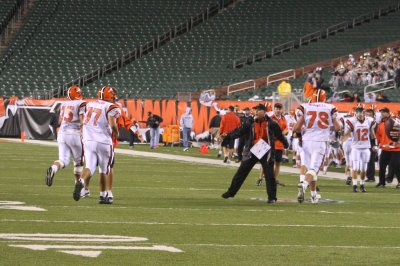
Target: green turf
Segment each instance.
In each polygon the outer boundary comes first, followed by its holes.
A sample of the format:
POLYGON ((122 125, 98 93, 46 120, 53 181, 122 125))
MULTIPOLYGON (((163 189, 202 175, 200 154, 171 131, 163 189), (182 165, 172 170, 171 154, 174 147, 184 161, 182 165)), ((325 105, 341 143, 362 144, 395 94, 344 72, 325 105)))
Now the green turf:
MULTIPOLYGON (((57 156, 57 148, 28 144, 0 143, 0 201, 19 201, 49 210, 45 212, 37 212, 0 209, 0 234, 8 233, 77 234, 135 236, 150 239, 142 243, 94 244, 114 246, 149 246, 154 244, 171 246, 183 250, 183 253, 171 253, 163 251, 119 250, 105 250, 97 259, 61 253, 54 249, 37 251, 9 246, 19 244, 33 244, 32 241, 0 240, 0 265, 248 265, 398 265, 397 252, 400 248, 399 217, 400 191, 393 188, 377 189, 367 183, 367 194, 352 193, 350 187, 344 185, 342 181, 320 179, 322 197, 344 202, 340 204, 279 203, 272 205, 250 198, 265 197, 265 187, 255 187, 256 171, 252 172, 242 189, 234 199, 224 200, 220 196, 227 188, 236 169, 231 168, 201 165, 149 158, 117 155, 116 174, 114 189, 115 203, 110 206, 97 204, 97 175, 93 178, 91 187, 92 197, 75 202, 72 198, 73 183, 71 166, 57 173, 53 186, 49 189, 44 182, 45 170, 57 156)), ((295 175, 285 175, 279 178, 288 186, 278 189, 278 198, 296 199, 296 185, 299 178, 295 175)), ((94 245, 91 243, 75 243, 70 245, 94 245)), ((34 244, 56 244, 53 242, 42 242, 34 244)), ((67 243, 57 242, 61 246, 67 243)))

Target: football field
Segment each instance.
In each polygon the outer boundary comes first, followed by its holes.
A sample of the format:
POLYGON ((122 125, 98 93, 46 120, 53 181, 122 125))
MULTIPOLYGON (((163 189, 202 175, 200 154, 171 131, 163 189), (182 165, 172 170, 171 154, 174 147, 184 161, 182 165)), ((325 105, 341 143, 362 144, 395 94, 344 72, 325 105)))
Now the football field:
POLYGON ((71 198, 74 185, 71 165, 57 173, 52 187, 46 187, 44 180, 47 168, 57 157, 57 148, 25 143, 0 142, 0 265, 330 265, 398 265, 398 252, 400 248, 400 191, 391 186, 384 189, 375 188, 373 184, 367 183, 367 193, 353 193, 351 187, 345 185, 344 181, 324 178, 319 180, 323 202, 315 206, 307 202, 300 204, 296 202, 298 175, 292 174, 281 175, 280 180, 287 186, 278 188, 279 202, 271 205, 262 200, 266 198, 265 185, 258 187, 254 184, 259 171, 253 171, 235 198, 224 200, 220 196, 227 188, 236 169, 232 167, 217 166, 118 154, 116 156, 113 205, 98 205, 98 174, 92 177, 90 189, 92 196, 76 202, 71 198))

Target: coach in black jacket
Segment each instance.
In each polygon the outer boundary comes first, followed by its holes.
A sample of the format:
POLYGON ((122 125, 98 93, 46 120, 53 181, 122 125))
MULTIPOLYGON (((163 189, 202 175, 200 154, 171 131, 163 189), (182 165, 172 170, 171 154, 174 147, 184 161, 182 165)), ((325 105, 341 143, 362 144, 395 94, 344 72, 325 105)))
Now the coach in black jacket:
POLYGON ((243 152, 243 158, 241 164, 233 178, 228 191, 221 195, 226 199, 235 196, 250 172, 256 163, 260 162, 264 170, 266 181, 266 187, 268 198, 268 203, 275 203, 277 199, 276 196, 276 182, 274 174, 274 158, 275 152, 274 143, 275 137, 282 142, 285 148, 288 148, 288 143, 281 130, 278 124, 266 115, 266 107, 261 104, 257 106, 257 112, 254 123, 249 122, 241 125, 224 137, 229 138, 238 138, 245 135, 245 146, 243 152), (252 147, 261 138, 271 146, 271 149, 260 159, 253 155, 250 150, 252 147))

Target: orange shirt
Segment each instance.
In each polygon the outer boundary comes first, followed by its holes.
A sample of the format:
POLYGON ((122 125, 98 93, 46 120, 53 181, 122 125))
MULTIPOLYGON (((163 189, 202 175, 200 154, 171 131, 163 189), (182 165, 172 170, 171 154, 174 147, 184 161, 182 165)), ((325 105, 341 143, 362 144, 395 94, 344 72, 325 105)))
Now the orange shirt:
POLYGON ((304 93, 304 98, 308 98, 312 97, 315 87, 314 86, 311 82, 306 82, 303 89, 304 93))
POLYGON ((255 144, 259 141, 258 140, 262 138, 265 142, 269 143, 268 135, 267 122, 265 121, 261 122, 261 123, 256 121, 255 123, 254 121, 254 139, 253 144, 255 144))
POLYGON ((377 127, 376 137, 379 145, 382 146, 382 150, 387 151, 400 151, 400 142, 398 143, 397 144, 394 148, 384 147, 384 145, 393 145, 394 142, 388 137, 385 131, 385 123, 386 119, 380 122, 377 127))
MULTIPOLYGON (((125 112, 122 107, 121 107, 117 105, 120 109, 121 110, 121 114, 119 118, 117 120, 117 124, 119 129, 122 127, 129 131, 131 126, 133 126, 133 122, 128 118, 125 112)), ((112 136, 113 147, 116 147, 118 144, 117 135, 116 137, 114 133, 112 136)))
POLYGON ((233 113, 234 112, 230 112, 222 116, 222 117, 220 125, 220 134, 228 133, 240 126, 240 118, 233 113))
MULTIPOLYGON (((277 122, 280 127, 282 131, 282 133, 286 133, 285 132, 288 128, 287 122, 283 115, 279 118, 274 115, 272 115, 271 118, 272 119, 276 122, 277 122)), ((282 142, 276 139, 275 140, 274 142, 275 146, 275 150, 283 150, 284 148, 284 146, 282 142)))

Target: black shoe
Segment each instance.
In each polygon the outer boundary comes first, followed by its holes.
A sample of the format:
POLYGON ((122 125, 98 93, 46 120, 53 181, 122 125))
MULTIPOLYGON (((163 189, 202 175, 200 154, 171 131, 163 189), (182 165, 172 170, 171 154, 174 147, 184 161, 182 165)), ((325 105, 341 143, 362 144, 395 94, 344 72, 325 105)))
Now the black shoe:
POLYGON ((227 163, 228 159, 227 155, 226 157, 225 157, 223 162, 226 163, 227 163))
POLYGON ((353 192, 358 192, 358 190, 357 185, 353 185, 353 192))
POLYGON ((365 193, 366 191, 365 187, 363 186, 365 185, 360 185, 360 188, 361 192, 365 193))
POLYGON ((220 196, 225 199, 226 199, 233 197, 232 198, 234 197, 231 193, 227 192, 224 193, 220 196))
POLYGON ((220 153, 218 153, 217 158, 223 157, 222 156, 222 154, 220 153))
POLYGON ((256 184, 257 186, 261 186, 263 181, 263 178, 258 179, 256 180, 256 184))
POLYGON ((393 181, 394 180, 390 178, 386 178, 386 183, 391 184, 393 181))
POLYGON ((106 204, 106 197, 100 196, 99 199, 98 203, 101 204, 106 204))
POLYGON ((351 185, 352 179, 352 177, 348 176, 346 180, 346 185, 351 185))
POLYGON ((374 187, 379 188, 385 188, 385 184, 381 184, 379 183, 374 187))
POLYGON ((103 197, 103 201, 101 202, 100 202, 101 200, 98 202, 101 204, 113 204, 113 197, 108 197, 108 195, 105 196, 107 197, 103 197))
POLYGON ((50 186, 48 187, 52 186, 54 175, 54 173, 52 167, 49 167, 47 171, 47 174, 45 178, 45 183, 46 181, 47 186, 50 186))
POLYGON ((75 201, 79 201, 80 197, 80 193, 82 189, 84 186, 82 182, 79 181, 75 183, 75 186, 73 194, 73 198, 75 201))
POLYGON ((277 200, 275 199, 268 199, 267 202, 269 204, 273 204, 277 202, 277 200))

